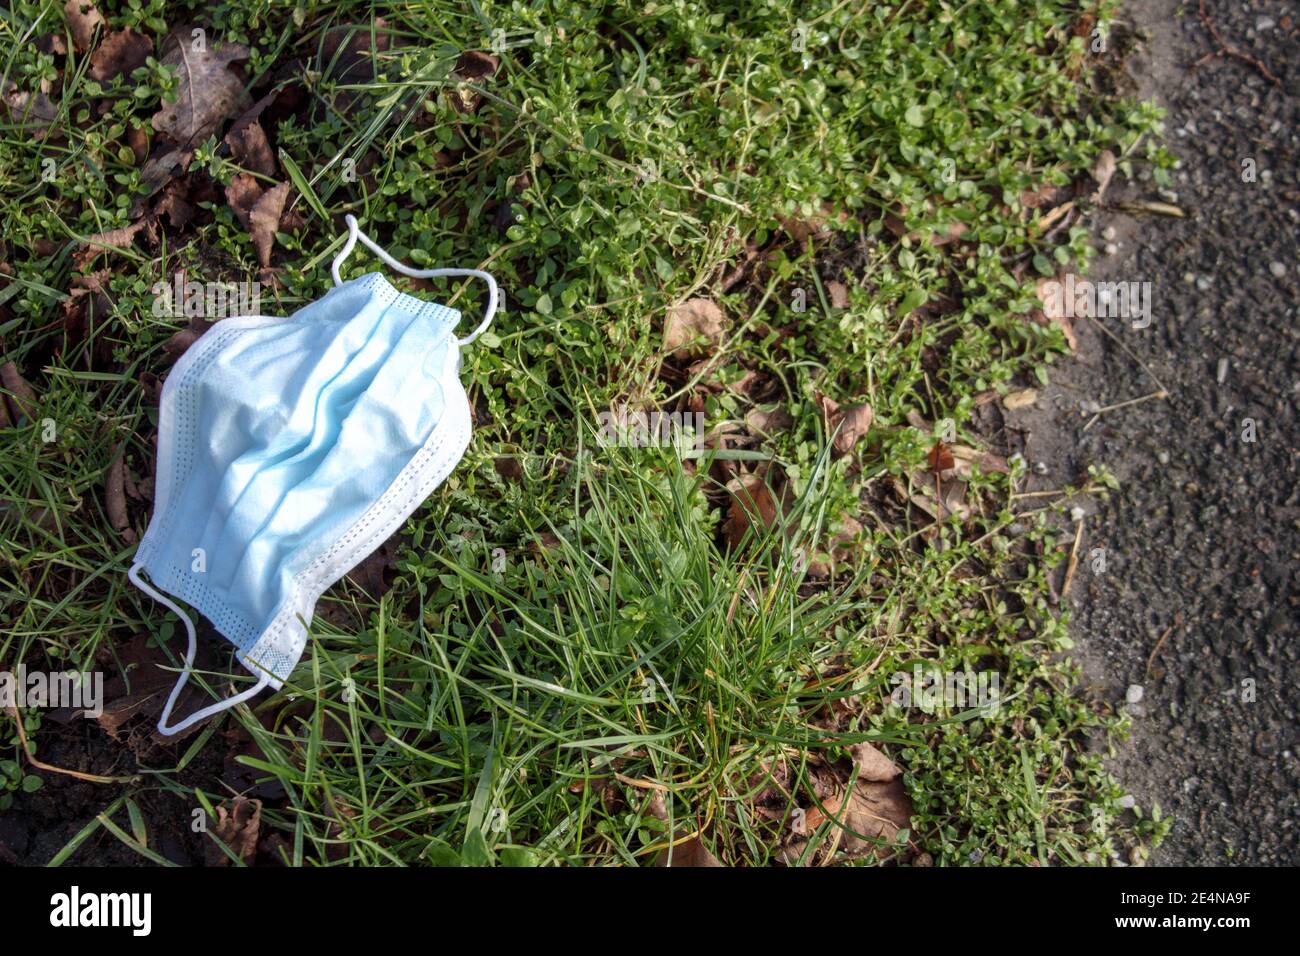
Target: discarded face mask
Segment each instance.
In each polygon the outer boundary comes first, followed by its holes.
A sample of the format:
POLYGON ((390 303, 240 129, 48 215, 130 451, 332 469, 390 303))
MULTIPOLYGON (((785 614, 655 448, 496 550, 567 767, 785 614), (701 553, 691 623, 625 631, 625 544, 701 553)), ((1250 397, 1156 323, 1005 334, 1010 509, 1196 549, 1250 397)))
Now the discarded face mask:
POLYGON ((355 217, 347 216, 348 239, 332 265, 334 289, 288 317, 233 317, 218 322, 185 352, 166 380, 161 399, 154 514, 129 572, 130 581, 181 617, 189 634, 185 666, 162 711, 157 730, 170 736, 269 687, 280 689, 303 654, 316 601, 320 595, 389 538, 444 480, 463 456, 471 436, 471 412, 459 375, 461 347, 474 341, 491 323, 498 304, 498 286, 488 273, 471 269, 414 269, 398 262, 360 231, 355 217), (253 686, 169 726, 170 714, 193 668, 197 640, 192 619, 160 590, 186 601, 238 648, 237 659, 258 678, 253 686), (378 272, 343 283, 338 269, 359 240, 394 270, 413 277, 472 276, 486 281, 490 298, 482 321, 468 337, 455 338, 458 311, 399 292, 378 272))

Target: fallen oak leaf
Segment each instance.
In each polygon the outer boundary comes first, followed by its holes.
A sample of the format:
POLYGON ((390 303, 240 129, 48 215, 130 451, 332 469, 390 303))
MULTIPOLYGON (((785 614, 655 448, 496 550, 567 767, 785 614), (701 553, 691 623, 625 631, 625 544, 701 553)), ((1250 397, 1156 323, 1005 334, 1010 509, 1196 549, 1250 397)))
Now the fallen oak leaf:
POLYGON ((966 478, 972 476, 972 466, 978 466, 983 473, 1008 473, 1009 469, 1005 459, 994 453, 959 444, 952 444, 947 447, 953 459, 952 471, 959 477, 966 478))
POLYGON ((277 169, 276 162, 265 133, 259 122, 255 120, 241 125, 237 124, 226 134, 225 141, 230 147, 233 157, 238 165, 255 173, 270 177, 275 175, 277 169))
POLYGON ((115 455, 108 471, 105 484, 105 504, 110 524, 128 543, 134 541, 135 536, 129 525, 126 502, 125 460, 120 448, 115 455))
POLYGON ((1073 322, 1070 314, 1073 304, 1065 302, 1065 296, 1056 291, 1066 287, 1063 278, 1042 277, 1037 280, 1035 288, 1036 295, 1041 304, 1041 309, 1036 312, 1035 319, 1039 324, 1048 323, 1056 324, 1062 331, 1071 350, 1078 350, 1078 339, 1073 327, 1073 322))
POLYGON ((857 771, 857 779, 870 782, 886 782, 899 776, 902 770, 870 742, 862 742, 848 747, 850 756, 857 771))
POLYGON ((256 202, 249 213, 248 229, 258 255, 259 262, 264 268, 270 266, 270 260, 276 232, 287 201, 290 187, 288 183, 280 183, 265 192, 256 202))
POLYGON ((694 298, 670 308, 664 322, 664 348, 676 360, 685 360, 705 354, 708 348, 717 345, 721 340, 724 333, 724 319, 722 311, 717 304, 708 299, 694 298))
POLYGON ((778 405, 766 410, 760 407, 750 410, 745 416, 745 423, 752 431, 765 435, 771 435, 778 432, 790 430, 794 424, 794 418, 784 409, 778 405))
POLYGON ((253 208, 265 192, 251 174, 239 173, 234 176, 224 191, 228 204, 246 230, 250 228, 250 215, 253 208))
POLYGON ((164 350, 175 360, 180 358, 190 346, 202 336, 214 323, 199 316, 193 316, 186 328, 181 329, 172 335, 163 345, 164 350))
POLYGON ((938 475, 951 471, 955 466, 955 459, 948 446, 941 440, 937 440, 926 456, 930 470, 938 475))
POLYGON ((829 399, 823 398, 823 409, 827 416, 827 426, 835 436, 832 442, 832 449, 836 457, 847 455, 861 438, 868 433, 874 420, 873 408, 866 403, 842 409, 829 399))
MULTIPOLYGON (((213 829, 214 835, 232 851, 247 865, 255 859, 260 830, 262 801, 235 795, 228 810, 224 803, 216 808, 218 818, 213 829)), ((208 866, 227 866, 231 864, 230 858, 217 845, 209 843, 205 847, 208 866)))
MULTIPOLYGON (((910 820, 915 810, 902 782, 901 769, 870 743, 862 743, 849 748, 856 775, 851 789, 844 786, 806 810, 803 819, 802 834, 811 834, 830 820, 831 829, 813 855, 819 862, 828 863, 838 853, 849 859, 874 857, 881 861, 898 853, 900 833, 910 828, 910 820)), ((806 836, 799 835, 788 844, 779 856, 785 862, 792 865, 801 858, 808 843, 806 836)))
POLYGON ((99 82, 106 82, 122 75, 127 74, 144 65, 153 51, 152 40, 128 27, 108 34, 91 56, 89 71, 91 78, 99 82))
POLYGON ((693 835, 660 851, 656 863, 658 867, 720 867, 724 866, 704 845, 698 835, 693 835))
POLYGON ((34 131, 39 131, 55 123, 59 115, 58 108, 45 93, 40 91, 33 93, 19 90, 15 84, 6 79, 2 100, 11 121, 34 131))
POLYGON ((247 109, 251 101, 244 89, 244 81, 230 70, 231 64, 249 58, 249 49, 241 44, 227 44, 195 50, 189 39, 190 31, 188 27, 177 27, 164 39, 162 63, 175 69, 179 80, 178 97, 175 103, 165 104, 151 119, 154 129, 168 135, 179 145, 188 146, 213 134, 221 123, 235 112, 247 109))
POLYGON ((80 270, 98 255, 128 248, 132 243, 136 235, 143 230, 150 236, 154 235, 155 224, 149 219, 140 219, 126 226, 89 236, 84 240, 87 247, 74 253, 72 258, 75 266, 80 270))
POLYGON ((0 404, 4 404, 6 397, 9 407, 9 419, 16 424, 20 424, 25 419, 34 419, 38 401, 35 391, 22 375, 13 361, 9 361, 0 366, 0 384, 8 394, 0 399, 0 404))
POLYGON ((93 44, 96 30, 104 27, 106 21, 90 0, 67 0, 64 6, 64 14, 73 36, 74 43, 78 51, 83 53, 90 49, 93 44))
POLYGON ((182 194, 185 187, 183 182, 174 179, 164 189, 162 196, 153 208, 153 216, 159 218, 166 215, 174 229, 181 229, 193 218, 194 208, 182 194))
POLYGON ((837 281, 831 281, 826 283, 826 287, 828 294, 831 308, 836 309, 844 309, 848 308, 849 302, 848 287, 845 283, 837 281))
POLYGON ((732 479, 726 486, 730 494, 728 513, 724 528, 729 546, 733 548, 739 547, 746 537, 747 532, 753 527, 756 538, 761 536, 762 532, 777 525, 779 516, 776 502, 764 479, 753 473, 732 479))

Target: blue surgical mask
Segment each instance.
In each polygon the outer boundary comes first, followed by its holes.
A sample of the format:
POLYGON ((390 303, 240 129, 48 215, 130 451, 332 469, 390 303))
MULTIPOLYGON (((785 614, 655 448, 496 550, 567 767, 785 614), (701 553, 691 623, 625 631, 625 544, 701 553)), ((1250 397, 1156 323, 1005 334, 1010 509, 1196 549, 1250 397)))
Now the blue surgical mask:
POLYGON ((332 265, 335 289, 286 318, 240 317, 221 320, 186 351, 166 380, 161 399, 154 514, 128 575, 138 587, 182 617, 189 637, 185 668, 167 701, 157 728, 167 736, 251 697, 267 686, 280 689, 303 653, 316 602, 322 593, 397 531, 461 460, 471 436, 471 408, 458 376, 461 350, 490 325, 499 293, 493 277, 477 269, 411 269, 392 258, 359 230, 355 217, 347 216, 348 239, 332 265), (237 659, 259 679, 252 687, 169 726, 171 711, 192 670, 196 643, 193 620, 160 590, 181 599, 203 614, 237 649, 237 659), (413 277, 474 276, 488 283, 489 301, 482 323, 464 340, 454 336, 460 313, 398 291, 377 272, 343 283, 338 269, 359 240, 393 269, 413 277))

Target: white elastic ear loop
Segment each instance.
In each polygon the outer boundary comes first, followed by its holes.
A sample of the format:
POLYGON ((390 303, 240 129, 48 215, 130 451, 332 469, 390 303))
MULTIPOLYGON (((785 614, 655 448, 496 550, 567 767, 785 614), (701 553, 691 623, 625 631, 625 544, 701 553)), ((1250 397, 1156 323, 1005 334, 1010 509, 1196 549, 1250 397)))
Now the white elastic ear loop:
POLYGON ((133 565, 128 572, 129 579, 145 593, 178 615, 184 623, 187 631, 188 645, 183 672, 171 691, 164 707, 157 726, 159 733, 165 736, 171 736, 214 714, 233 707, 240 703, 253 697, 270 683, 270 674, 265 672, 254 686, 214 705, 199 710, 175 725, 168 726, 167 722, 180 693, 193 672, 193 664, 196 654, 196 632, 191 618, 176 604, 143 580, 139 575, 140 565, 133 565))
POLYGON ((342 284, 339 268, 359 240, 387 265, 397 271, 416 278, 428 278, 444 276, 455 277, 476 277, 486 281, 489 293, 489 301, 483 319, 470 335, 456 340, 461 347, 470 344, 490 325, 498 306, 499 293, 496 281, 489 273, 480 270, 451 268, 417 269, 406 265, 397 260, 360 230, 356 218, 349 213, 344 217, 349 231, 347 239, 342 249, 332 262, 331 271, 336 286, 342 284))

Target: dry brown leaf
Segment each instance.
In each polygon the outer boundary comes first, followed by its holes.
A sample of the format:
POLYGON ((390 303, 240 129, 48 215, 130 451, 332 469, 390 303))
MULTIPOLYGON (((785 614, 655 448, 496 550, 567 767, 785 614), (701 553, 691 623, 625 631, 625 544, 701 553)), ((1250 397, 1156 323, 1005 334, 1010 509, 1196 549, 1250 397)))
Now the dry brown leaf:
POLYGON ((193 156, 193 148, 181 146, 168 148, 164 147, 157 150, 145 163, 140 172, 142 191, 134 200, 129 214, 133 217, 141 215, 151 197, 161 188, 173 179, 185 172, 193 156))
POLYGON ((37 43, 37 49, 42 53, 48 54, 55 57, 61 57, 66 55, 67 51, 67 47, 62 34, 58 33, 53 33, 43 36, 37 43))
POLYGON ((530 543, 530 550, 535 554, 543 556, 547 555, 551 552, 559 550, 563 547, 564 542, 561 538, 550 532, 540 532, 534 541, 530 543))
POLYGON ((154 207, 153 216, 158 217, 167 216, 173 228, 178 229, 183 228, 192 218, 194 211, 184 194, 185 190, 185 185, 181 180, 171 182, 165 189, 162 196, 154 207))
POLYGON ((844 212, 837 213, 829 203, 824 203, 819 211, 809 216, 796 215, 789 217, 778 217, 779 223, 792 241, 801 243, 813 236, 825 236, 831 233, 831 222, 843 223, 849 219, 848 214, 844 212))
POLYGON ((171 356, 173 360, 177 359, 214 324, 201 317, 196 316, 191 318, 188 326, 174 333, 163 345, 164 350, 171 356))
POLYGON ((1041 304, 1041 308, 1036 315, 1043 321, 1054 323, 1060 327, 1071 350, 1075 351, 1078 347, 1078 339, 1073 327, 1072 317, 1066 314, 1064 296, 1052 295, 1048 290, 1054 282, 1059 285, 1065 283, 1065 275, 1057 277, 1040 277, 1036 283, 1036 294, 1041 304))
POLYGON ((507 480, 519 483, 523 482, 525 475, 522 465, 518 457, 514 456, 504 456, 495 458, 494 467, 498 475, 507 480))
POLYGON ((250 227, 250 213, 263 194, 262 188, 251 174, 239 173, 234 176, 229 184, 225 188, 225 194, 228 204, 246 230, 250 227))
POLYGON ((145 128, 132 125, 125 132, 126 143, 133 153, 137 165, 145 161, 149 153, 149 135, 145 128))
MULTIPOLYGON (((157 645, 149 634, 141 634, 112 648, 112 669, 104 684, 104 707, 96 722, 111 736, 140 752, 164 743, 170 745, 199 732, 207 722, 200 722, 179 732, 175 737, 165 737, 157 733, 156 724, 169 692, 175 683, 174 658, 157 645), (123 740, 123 727, 136 714, 147 718, 123 740)), ((211 701, 206 691, 191 682, 183 690, 175 705, 177 713, 189 713, 211 701)), ((212 649, 203 644, 199 648, 198 667, 218 666, 212 649)))
POLYGON ((236 163, 242 167, 265 176, 274 176, 277 170, 275 158, 263 129, 259 122, 253 121, 233 127, 225 137, 225 141, 230 147, 236 163))
POLYGON ((1007 461, 1002 457, 993 453, 961 444, 952 444, 947 447, 953 459, 952 472, 959 477, 966 478, 972 474, 972 466, 978 466, 983 474, 997 473, 1008 473, 1007 461))
POLYGON ((290 186, 286 183, 280 183, 265 192, 256 202, 249 213, 248 230, 258 254, 259 264, 264 267, 269 266, 275 236, 286 203, 290 186))
POLYGON ((829 281, 826 285, 831 307, 835 309, 843 309, 847 308, 849 303, 848 292, 848 288, 843 282, 835 281, 829 281))
POLYGON ((749 411, 745 417, 745 423, 751 430, 760 434, 769 435, 792 428, 794 424, 793 418, 784 408, 774 405, 771 409, 755 408, 749 411))
POLYGON ((64 13, 73 37, 77 50, 83 53, 90 49, 93 43, 96 28, 103 28, 105 24, 104 18, 98 11, 90 0, 67 0, 64 6, 64 13))
POLYGON ((135 538, 129 527, 125 493, 125 476, 126 470, 124 456, 119 449, 115 455, 107 474, 105 490, 105 502, 107 514, 112 528, 120 533, 124 539, 130 541, 135 538))
POLYGON ((1070 194, 1070 187, 1057 186, 1049 183, 1045 183, 1035 189, 1022 190, 1018 197, 1021 205, 1029 209, 1035 209, 1059 206, 1070 194))
POLYGON ((827 863, 838 854, 849 859, 872 857, 883 860, 896 854, 899 831, 909 828, 914 809, 902 782, 900 769, 868 742, 853 746, 850 751, 857 774, 853 787, 848 793, 843 783, 831 794, 821 798, 822 806, 813 805, 805 811, 803 833, 790 841, 779 856, 790 865, 798 860, 807 845, 807 838, 829 820, 835 821, 815 852, 813 862, 827 863))
POLYGON ((152 230, 153 226, 148 220, 142 219, 125 226, 87 237, 86 247, 73 254, 73 261, 78 269, 82 269, 99 254, 129 247, 138 233, 143 230, 152 230))
POLYGON ((1037 389, 1029 388, 1008 393, 1002 400, 1004 407, 1008 410, 1012 411, 1036 405, 1038 394, 1037 389))
POLYGON ((107 82, 118 76, 130 73, 144 64, 153 51, 152 39, 128 28, 107 34, 99 48, 91 55, 89 72, 93 80, 107 82))
POLYGON ((927 460, 930 470, 936 474, 940 475, 953 469, 955 465, 954 457, 948 446, 941 440, 937 440, 928 453, 927 460))
POLYGON ((1091 197, 1092 203, 1101 203, 1105 193, 1117 169, 1117 163, 1115 155, 1109 150, 1104 150, 1098 157, 1092 171, 1092 178, 1098 185, 1091 197))
POLYGON ((709 299, 695 298, 670 308, 664 321, 664 347, 675 359, 684 360, 702 355, 720 342, 724 333, 724 318, 721 309, 709 299))
POLYGON ((771 491, 764 480, 756 475, 750 474, 737 477, 727 484, 727 489, 731 494, 728 509, 728 515, 724 527, 728 543, 733 548, 738 547, 751 527, 757 524, 754 528, 755 536, 761 535, 764 530, 776 526, 778 519, 778 509, 771 491))
MULTIPOLYGON (((229 809, 223 804, 216 808, 218 818, 213 828, 214 834, 246 864, 251 864, 255 858, 260 831, 261 801, 236 795, 232 800, 229 809)), ((209 866, 231 866, 231 860, 217 845, 209 843, 204 848, 209 866)))
POLYGON ((931 237, 931 243, 935 246, 943 246, 959 239, 965 234, 968 228, 965 223, 958 221, 954 221, 946 226, 942 232, 932 232, 931 237))
MULTIPOLYGON (((769 375, 747 368, 742 374, 740 378, 726 383, 724 388, 736 394, 748 397, 769 381, 769 375)), ((713 383, 702 382, 701 385, 708 385, 713 383)), ((694 376, 694 366, 691 374, 694 376)), ((705 364, 712 360, 706 360, 705 364)))
POLYGON ((936 494, 934 474, 927 471, 918 471, 911 474, 913 491, 909 494, 906 484, 899 478, 893 478, 892 485, 901 500, 908 501, 937 521, 943 521, 956 514, 963 523, 972 516, 973 511, 965 499, 966 481, 956 477, 940 480, 938 498, 936 494))
POLYGON ((849 747, 849 752, 855 766, 858 780, 872 782, 886 782, 895 778, 901 773, 901 769, 870 742, 863 742, 849 747))
MULTIPOLYGON (((321 43, 321 54, 317 62, 327 78, 348 86, 370 84, 376 77, 376 54, 390 50, 394 38, 389 24, 385 19, 376 17, 373 21, 359 24, 344 24, 331 28, 324 33, 321 43)), ((340 103, 345 107, 353 102, 358 95, 350 91, 341 91, 340 103)))
POLYGON ((838 819, 840 826, 826 844, 849 858, 876 857, 884 860, 896 853, 895 844, 900 830, 909 828, 914 809, 901 780, 897 778, 886 782, 858 780, 848 798, 848 805, 841 814, 844 799, 842 795, 825 804, 829 817, 813 806, 806 815, 806 829, 812 833, 828 818, 838 819))
POLYGON ((698 836, 692 836, 672 847, 671 851, 667 848, 661 851, 657 859, 656 865, 662 867, 719 867, 723 866, 704 845, 698 836))
POLYGON ((34 390, 21 374, 14 362, 10 361, 0 365, 0 383, 8 394, 4 397, 0 397, 0 405, 8 403, 7 417, 12 423, 19 424, 26 419, 34 419, 38 401, 34 390))
POLYGON ((231 64, 249 58, 248 48, 239 44, 225 44, 217 48, 206 46, 199 52, 193 48, 188 27, 178 27, 164 41, 162 63, 175 69, 179 79, 178 97, 175 103, 165 103, 152 118, 153 128, 164 133, 183 146, 197 142, 216 132, 219 125, 236 112, 246 109, 251 103, 244 89, 244 81, 229 69, 231 64))
POLYGON ((454 71, 459 78, 469 80, 479 80, 495 75, 500 65, 500 57, 479 51, 469 50, 463 52, 457 60, 454 71))
POLYGON ((4 83, 3 102, 10 120, 15 124, 33 130, 40 130, 54 123, 58 117, 58 108, 43 91, 32 93, 19 90, 15 84, 7 80, 4 83))
POLYGON ((835 435, 831 446, 836 457, 842 457, 850 452, 856 444, 870 429, 874 419, 873 411, 870 405, 865 403, 844 409, 836 408, 828 414, 828 426, 835 435))

